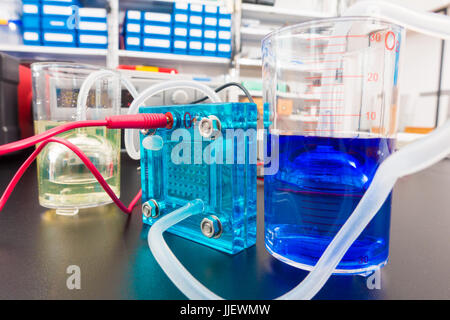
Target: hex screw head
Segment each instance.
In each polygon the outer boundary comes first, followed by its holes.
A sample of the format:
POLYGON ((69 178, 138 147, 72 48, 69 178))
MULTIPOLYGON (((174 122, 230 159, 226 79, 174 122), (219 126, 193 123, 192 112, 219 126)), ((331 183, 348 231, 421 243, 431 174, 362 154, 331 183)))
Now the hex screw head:
POLYGON ((200 120, 199 127, 199 131, 202 137, 209 138, 212 134, 213 130, 213 126, 212 121, 208 118, 203 118, 200 120))
POLYGON ((148 218, 157 218, 159 215, 159 207, 156 201, 152 199, 143 204, 142 207, 142 211, 145 217, 148 218))
POLYGON ((222 229, 222 225, 220 221, 216 216, 210 215, 202 220, 200 225, 202 233, 207 237, 210 238, 219 238, 221 235, 223 230, 222 229))

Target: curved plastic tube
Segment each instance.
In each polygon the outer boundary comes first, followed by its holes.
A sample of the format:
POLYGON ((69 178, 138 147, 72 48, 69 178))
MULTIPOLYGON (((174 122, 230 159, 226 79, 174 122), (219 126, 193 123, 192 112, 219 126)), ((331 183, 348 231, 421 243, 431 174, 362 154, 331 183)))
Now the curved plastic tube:
POLYGON ((86 108, 89 91, 96 81, 104 77, 112 76, 116 76, 120 77, 121 84, 123 84, 128 91, 129 91, 133 98, 135 98, 138 96, 138 92, 131 82, 129 78, 124 75, 121 75, 116 72, 109 70, 101 70, 90 74, 84 81, 80 88, 77 101, 77 114, 76 118, 78 121, 82 120, 86 120, 86 108))
MULTIPOLYGON (((417 172, 439 161, 450 153, 450 121, 447 121, 443 126, 421 139, 405 147, 387 158, 379 167, 369 188, 352 214, 329 245, 314 268, 302 282, 293 289, 277 299, 312 299, 326 282, 349 248, 376 214, 381 207, 391 191, 397 179, 403 176, 417 172)), ((150 249, 163 270, 178 288, 190 299, 223 299, 204 286, 189 273, 173 254, 163 238, 163 232, 177 223, 194 214, 200 213, 203 211, 191 209, 192 203, 163 217, 154 223, 150 229, 148 236, 148 241, 150 249)))
POLYGON ((197 199, 187 203, 186 205, 163 217, 158 220, 151 227, 148 234, 148 244, 153 255, 166 274, 177 287, 182 292, 192 299, 212 299, 216 300, 221 298, 210 291, 191 275, 177 259, 169 248, 163 237, 163 232, 176 224, 192 215, 202 213, 204 209, 204 204, 202 200, 197 199))
POLYGON ((414 31, 440 38, 450 38, 450 20, 448 16, 432 13, 418 11, 406 8, 402 6, 384 1, 358 1, 344 12, 342 16, 367 16, 384 19, 414 31))
MULTIPOLYGON (((221 100, 217 93, 209 87, 199 82, 183 80, 179 80, 175 81, 168 81, 156 84, 148 88, 135 98, 129 108, 128 114, 137 114, 140 106, 149 98, 165 90, 179 88, 190 88, 195 89, 201 92, 205 95, 208 96, 213 103, 219 103, 221 100)), ((126 129, 124 137, 125 147, 128 154, 132 159, 136 160, 140 159, 140 149, 137 143, 138 130, 134 129, 126 129)))

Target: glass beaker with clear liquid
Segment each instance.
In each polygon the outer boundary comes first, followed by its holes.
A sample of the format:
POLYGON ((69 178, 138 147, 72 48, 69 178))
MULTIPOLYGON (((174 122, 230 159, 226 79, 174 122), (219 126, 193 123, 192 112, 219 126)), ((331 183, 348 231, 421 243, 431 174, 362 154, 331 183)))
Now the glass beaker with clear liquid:
MULTIPOLYGON (((85 79, 92 73, 103 69, 95 66, 66 63, 35 63, 31 65, 33 81, 33 106, 35 133, 38 134, 64 123, 77 120, 94 120, 103 119, 107 116, 120 114, 120 84, 118 76, 108 76, 95 81, 88 94, 86 114, 86 119, 77 119, 77 106, 78 94, 85 79)), ((39 201, 42 206, 55 209, 58 214, 72 215, 77 213, 78 209, 97 206, 113 202, 81 160, 70 150, 65 146, 50 142, 37 157, 37 165, 39 196, 39 201)), ((120 130, 107 129, 103 127, 90 127, 72 130, 59 135, 59 137, 69 140, 83 151, 93 163, 117 195, 120 196, 120 130)))
MULTIPOLYGON (((265 243, 268 250, 274 257, 299 268, 311 270, 335 235, 351 214, 368 187, 380 163, 394 151, 397 126, 397 93, 398 63, 404 32, 401 27, 378 19, 358 17, 345 17, 320 20, 283 28, 267 36, 262 42, 264 101, 269 109, 270 125, 267 140, 267 152, 273 158, 276 153, 279 160, 278 170, 273 174, 265 176, 265 243), (289 87, 288 93, 277 91, 283 86, 289 87)), ((386 264, 388 257, 391 202, 390 196, 377 214, 337 266, 335 273, 352 274, 366 274, 386 264)))

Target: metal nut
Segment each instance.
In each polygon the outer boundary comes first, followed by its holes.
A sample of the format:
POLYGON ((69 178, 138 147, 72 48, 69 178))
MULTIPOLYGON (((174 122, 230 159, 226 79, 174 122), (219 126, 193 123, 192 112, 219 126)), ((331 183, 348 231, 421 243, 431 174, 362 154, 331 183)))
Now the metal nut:
POLYGON ((213 124, 211 119, 207 118, 202 118, 199 123, 199 129, 200 135, 206 138, 208 138, 212 135, 213 129, 213 124))
POLYGON ((143 202, 142 209, 143 215, 147 218, 157 218, 159 215, 159 207, 157 203, 154 199, 152 199, 148 201, 144 203, 143 202))
POLYGON ((220 120, 215 116, 214 115, 210 115, 210 116, 202 118, 199 123, 198 126, 199 131, 201 136, 208 138, 214 139, 218 138, 221 134, 222 129, 220 120))
POLYGON ((202 220, 200 226, 201 230, 203 234, 204 235, 209 238, 216 238, 216 239, 220 237, 222 233, 222 225, 220 221, 216 216, 212 215, 210 215, 202 220))

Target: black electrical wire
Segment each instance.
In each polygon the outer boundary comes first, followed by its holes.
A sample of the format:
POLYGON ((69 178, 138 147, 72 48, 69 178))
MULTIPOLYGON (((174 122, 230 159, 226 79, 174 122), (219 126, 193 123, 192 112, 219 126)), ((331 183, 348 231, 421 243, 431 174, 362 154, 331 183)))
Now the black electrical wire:
MULTIPOLYGON (((251 103, 254 103, 254 101, 251 95, 247 89, 239 83, 235 82, 229 82, 218 87, 214 90, 216 93, 221 91, 231 86, 235 86, 241 89, 244 93, 248 99, 251 103)), ((195 104, 200 103, 208 99, 206 96, 202 98, 191 102, 191 104, 195 104)))

